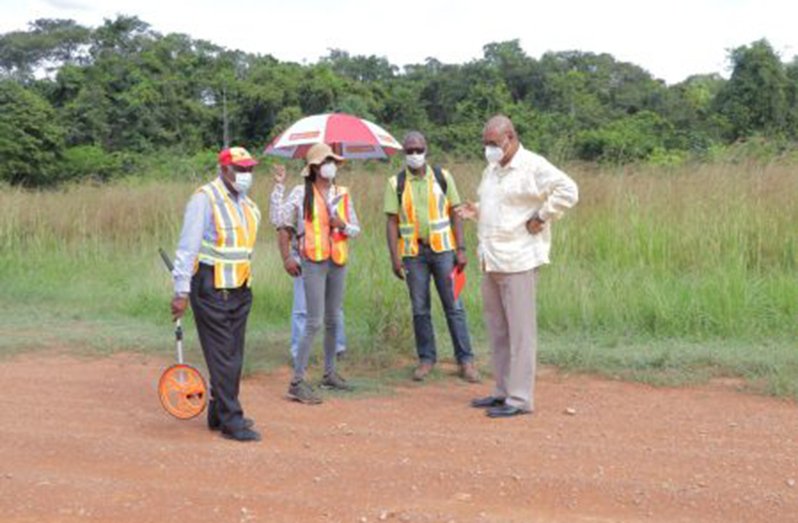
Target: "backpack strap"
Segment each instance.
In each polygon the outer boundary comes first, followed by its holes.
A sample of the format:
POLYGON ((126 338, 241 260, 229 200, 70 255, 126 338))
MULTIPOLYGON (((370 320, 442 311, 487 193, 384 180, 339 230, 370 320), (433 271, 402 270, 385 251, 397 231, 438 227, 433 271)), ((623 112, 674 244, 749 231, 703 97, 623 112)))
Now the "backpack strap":
POLYGON ((402 202, 406 179, 406 170, 402 169, 397 175, 397 182, 396 189, 398 200, 399 207, 400 211, 400 216, 401 214, 402 202))
POLYGON ((433 170, 436 180, 438 184, 441 188, 444 195, 447 195, 447 182, 442 170, 441 166, 433 166, 433 170))

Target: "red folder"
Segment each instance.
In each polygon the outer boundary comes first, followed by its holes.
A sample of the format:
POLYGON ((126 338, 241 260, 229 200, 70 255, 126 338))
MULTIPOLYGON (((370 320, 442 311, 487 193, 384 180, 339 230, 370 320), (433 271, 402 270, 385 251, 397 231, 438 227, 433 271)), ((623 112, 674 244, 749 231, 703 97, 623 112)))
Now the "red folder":
POLYGON ((456 265, 451 273, 450 278, 452 279, 453 287, 454 300, 457 301, 466 283, 466 275, 464 270, 459 268, 456 265))

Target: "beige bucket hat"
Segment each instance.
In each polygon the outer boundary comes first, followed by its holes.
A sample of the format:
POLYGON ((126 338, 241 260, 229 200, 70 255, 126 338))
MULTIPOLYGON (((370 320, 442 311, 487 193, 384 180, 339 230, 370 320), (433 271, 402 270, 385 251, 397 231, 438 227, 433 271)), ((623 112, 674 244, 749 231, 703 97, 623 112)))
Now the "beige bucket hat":
POLYGON ((331 147, 325 143, 316 143, 306 152, 306 165, 301 174, 303 177, 307 177, 310 173, 310 165, 319 165, 329 158, 334 159, 338 165, 342 164, 344 162, 344 158, 334 153, 331 147))

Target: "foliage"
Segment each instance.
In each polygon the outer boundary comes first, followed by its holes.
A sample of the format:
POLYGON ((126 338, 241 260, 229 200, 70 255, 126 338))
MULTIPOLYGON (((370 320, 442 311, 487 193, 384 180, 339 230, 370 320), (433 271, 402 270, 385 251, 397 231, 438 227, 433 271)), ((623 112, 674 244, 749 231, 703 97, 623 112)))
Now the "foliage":
MULTIPOLYGON (((730 51, 729 59, 733 70, 729 81, 716 74, 697 75, 669 87, 635 64, 619 61, 609 54, 573 50, 549 52, 538 58, 527 56, 517 39, 484 45, 482 57, 463 64, 445 64, 433 58, 400 67, 379 56, 355 56, 336 48, 314 65, 282 62, 271 56, 231 50, 181 34, 159 34, 137 17, 120 15, 92 29, 70 20, 36 20, 27 30, 0 34, 0 77, 17 83, 34 96, 48 118, 28 119, 31 144, 45 136, 61 136, 43 146, 54 162, 67 157, 62 177, 94 175, 99 166, 87 167, 86 156, 102 161, 105 179, 130 167, 130 158, 148 158, 160 151, 179 151, 189 157, 201 150, 218 149, 223 142, 222 108, 226 101, 231 142, 258 150, 300 116, 342 110, 377 122, 399 136, 414 128, 427 134, 431 152, 469 159, 481 156, 481 132, 485 120, 498 112, 512 117, 524 144, 556 160, 580 158, 608 162, 648 161, 670 165, 687 158, 709 159, 719 148, 757 135, 776 142, 798 138, 798 59, 784 64, 765 39, 730 51), (124 154, 126 168, 108 164, 124 154), (32 121, 41 122, 48 130, 30 127, 32 121)), ((51 173, 13 178, 13 183, 40 183, 55 179, 51 173)))
POLYGON ((750 45, 737 48, 732 51, 730 56, 734 69, 730 80, 719 93, 717 99, 717 111, 729 121, 729 138, 738 139, 757 133, 763 133, 768 136, 796 135, 795 102, 793 95, 796 84, 788 77, 786 69, 778 56, 767 41, 761 40, 750 45))
POLYGON ((575 145, 579 159, 619 163, 625 163, 649 158, 656 151, 664 151, 669 140, 673 134, 672 126, 655 113, 644 111, 622 120, 615 121, 602 128, 581 133, 578 137, 575 145))
POLYGON ((64 130, 56 122, 55 113, 49 103, 34 92, 26 89, 12 81, 0 81, 0 159, 0 181, 29 186, 50 184, 58 180, 58 166, 63 145, 64 130))
POLYGON ((64 151, 62 164, 62 176, 66 179, 74 179, 93 178, 99 180, 106 181, 123 172, 124 161, 122 153, 108 153, 100 147, 91 145, 84 145, 68 148, 64 151))
POLYGON ((38 65, 48 69, 62 65, 80 62, 84 58, 83 49, 88 42, 91 30, 81 26, 72 20, 39 19, 31 23, 29 31, 15 31, 0 35, 0 70, 4 75, 23 81, 31 80, 38 65))

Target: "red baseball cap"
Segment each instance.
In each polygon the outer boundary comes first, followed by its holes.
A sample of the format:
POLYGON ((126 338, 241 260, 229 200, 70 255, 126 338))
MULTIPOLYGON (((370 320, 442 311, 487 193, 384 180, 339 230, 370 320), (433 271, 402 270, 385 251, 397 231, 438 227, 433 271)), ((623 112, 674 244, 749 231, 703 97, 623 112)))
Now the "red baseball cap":
POLYGON ((220 166, 228 166, 232 165, 246 167, 257 165, 259 164, 250 154, 247 150, 241 147, 224 148, 219 154, 218 161, 220 166))

